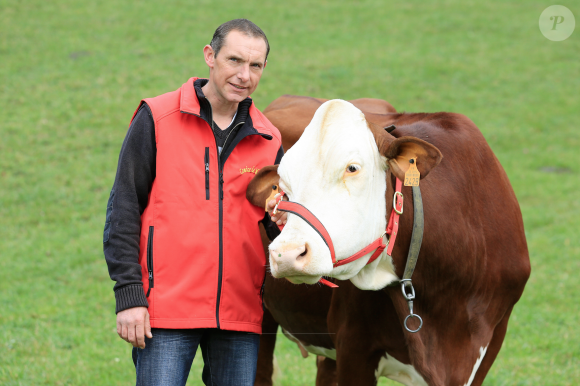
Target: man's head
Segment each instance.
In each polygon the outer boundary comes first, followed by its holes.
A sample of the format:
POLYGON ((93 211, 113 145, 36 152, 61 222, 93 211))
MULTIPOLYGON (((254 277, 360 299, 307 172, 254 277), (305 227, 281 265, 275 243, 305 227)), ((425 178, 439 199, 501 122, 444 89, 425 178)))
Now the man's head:
POLYGON ((217 28, 210 44, 204 47, 204 57, 210 70, 210 84, 211 92, 221 101, 228 103, 239 103, 251 94, 257 87, 263 71, 269 51, 269 45, 265 34, 260 28, 250 21, 245 19, 236 19, 225 23, 217 28))
POLYGON ((255 24, 249 20, 245 19, 234 19, 220 25, 216 30, 210 43, 216 57, 224 44, 226 38, 229 33, 234 30, 240 32, 245 35, 252 38, 260 38, 264 40, 266 44, 266 54, 265 59, 266 61, 270 50, 269 42, 264 32, 255 24))

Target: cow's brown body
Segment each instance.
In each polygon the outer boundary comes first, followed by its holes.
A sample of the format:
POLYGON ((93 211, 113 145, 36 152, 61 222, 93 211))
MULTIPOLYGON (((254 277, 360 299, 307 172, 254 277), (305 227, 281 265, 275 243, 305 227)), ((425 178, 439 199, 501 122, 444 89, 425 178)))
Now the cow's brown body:
MULTIPOLYGON (((267 277, 264 302, 276 321, 291 333, 307 333, 298 336, 304 343, 336 349, 336 373, 341 385, 373 385, 377 382, 375 372, 382 357, 393 358, 404 364, 411 364, 428 385, 466 385, 483 348, 487 347, 487 351, 470 385, 480 386, 500 349, 506 332, 508 319, 521 294, 531 271, 520 209, 506 174, 476 126, 465 116, 451 113, 415 114, 368 111, 362 108, 367 120, 384 127, 394 124, 398 128, 391 133, 396 137, 413 136, 434 144, 443 154, 443 161, 420 183, 425 213, 425 233, 413 281, 416 292, 415 312, 423 318, 424 324, 420 332, 413 334, 403 330, 402 323, 410 311, 398 285, 379 291, 361 291, 348 281, 338 282, 339 288, 332 290, 317 286, 293 286, 284 280, 267 277), (312 332, 322 332, 319 337, 312 332)), ((264 112, 282 133, 285 149, 290 148, 310 121, 315 111, 323 101, 312 98, 283 96, 272 103, 264 112)), ((398 277, 402 276, 409 247, 413 218, 411 189, 404 186, 405 206, 400 222, 401 226, 392 257, 398 277)), ((386 194, 386 203, 392 202, 394 179, 390 177, 386 194)), ((332 372, 327 360, 325 370, 332 372)), ((259 367, 266 359, 262 355, 259 367)))

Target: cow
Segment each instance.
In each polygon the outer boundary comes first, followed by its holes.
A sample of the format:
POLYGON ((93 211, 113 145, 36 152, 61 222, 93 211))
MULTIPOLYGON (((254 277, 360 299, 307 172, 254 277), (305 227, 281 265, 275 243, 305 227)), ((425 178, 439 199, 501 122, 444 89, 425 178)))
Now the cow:
MULTIPOLYGON (((383 252, 367 266, 372 252, 353 262, 339 266, 333 264, 329 244, 313 227, 297 215, 289 214, 286 226, 269 247, 270 271, 275 278, 285 278, 294 283, 315 284, 323 277, 335 278, 338 286, 321 302, 328 306, 326 325, 331 346, 316 352, 336 360, 336 376, 340 385, 374 385, 381 375, 407 385, 481 385, 501 347, 513 307, 520 297, 530 273, 529 258, 520 209, 506 174, 476 125, 464 115, 452 113, 384 113, 371 118, 347 101, 333 100, 321 103, 303 133, 285 155, 280 165, 261 168, 248 187, 247 197, 253 204, 263 206, 274 186, 279 186, 290 200, 302 204, 323 224, 331 240, 339 263, 383 234, 391 212, 396 180, 403 180, 413 161, 419 173, 424 212, 424 235, 412 281, 416 294, 413 311, 422 318, 422 328, 414 333, 407 330, 406 319, 413 312, 400 286, 412 236, 414 207, 410 187, 404 186, 400 190, 405 199, 396 242, 390 256, 383 252)), ((284 138, 286 125, 311 118, 301 108, 286 107, 286 123, 276 123, 284 138)), ((266 300, 273 295, 266 286, 265 304, 284 327, 284 310, 266 300)), ((419 329, 414 318, 409 330, 419 329)))

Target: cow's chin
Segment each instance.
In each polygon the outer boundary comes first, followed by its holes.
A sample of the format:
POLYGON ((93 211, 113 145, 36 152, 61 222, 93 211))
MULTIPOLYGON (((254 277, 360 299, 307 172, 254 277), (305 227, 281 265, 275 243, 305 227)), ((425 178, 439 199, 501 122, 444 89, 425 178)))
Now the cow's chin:
POLYGON ((286 279, 293 284, 314 284, 318 282, 323 276, 300 275, 289 275, 281 274, 272 268, 271 272, 273 277, 277 279, 286 279))
POLYGON ((379 290, 394 282, 400 280, 394 271, 391 257, 387 255, 383 251, 383 256, 363 268, 355 275, 350 278, 350 281, 358 288, 362 290, 379 290))
POLYGON ((293 284, 315 284, 323 277, 321 276, 314 277, 312 276, 292 276, 290 277, 286 277, 287 280, 293 284))

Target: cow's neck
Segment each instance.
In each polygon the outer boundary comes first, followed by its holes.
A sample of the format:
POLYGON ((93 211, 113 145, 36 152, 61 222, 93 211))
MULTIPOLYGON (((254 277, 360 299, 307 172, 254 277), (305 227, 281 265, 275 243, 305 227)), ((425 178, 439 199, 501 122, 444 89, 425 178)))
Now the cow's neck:
MULTIPOLYGON (((375 261, 365 267, 356 275, 350 279, 355 286, 362 290, 378 290, 400 280, 395 271, 392 258, 385 251, 375 261)), ((387 182, 385 196, 385 201, 380 205, 386 205, 387 209, 385 223, 387 223, 392 210, 392 203, 394 192, 394 180, 388 168, 385 177, 387 182)))

